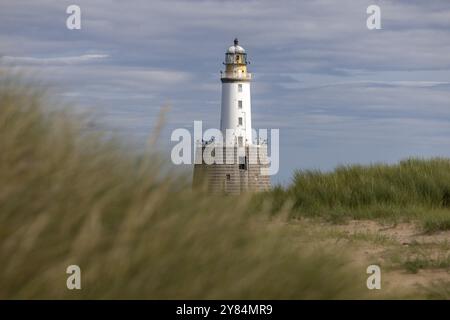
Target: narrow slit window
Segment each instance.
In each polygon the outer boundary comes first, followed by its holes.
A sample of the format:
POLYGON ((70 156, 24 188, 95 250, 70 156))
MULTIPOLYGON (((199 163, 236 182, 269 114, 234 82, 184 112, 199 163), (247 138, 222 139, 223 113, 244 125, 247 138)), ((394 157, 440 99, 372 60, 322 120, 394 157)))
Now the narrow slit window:
POLYGON ((247 159, 244 155, 243 157, 239 157, 239 169, 244 170, 248 169, 247 168, 247 159))
POLYGON ((243 124, 243 119, 244 118, 240 117, 238 119, 238 123, 241 127, 243 124))
POLYGON ((242 92, 243 91, 243 87, 242 84, 238 84, 238 92, 242 92))
POLYGON ((243 104, 242 100, 238 100, 238 108, 241 109, 242 109, 243 104))

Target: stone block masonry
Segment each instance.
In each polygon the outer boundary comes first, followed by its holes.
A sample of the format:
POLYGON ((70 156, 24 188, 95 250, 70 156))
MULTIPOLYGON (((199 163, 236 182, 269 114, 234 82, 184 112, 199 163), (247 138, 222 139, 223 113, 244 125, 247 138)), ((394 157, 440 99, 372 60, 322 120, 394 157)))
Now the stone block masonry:
POLYGON ((270 177, 268 174, 269 163, 267 153, 267 145, 254 145, 242 147, 232 146, 217 146, 213 148, 204 145, 196 147, 196 158, 202 161, 196 160, 194 167, 193 186, 197 188, 202 187, 206 187, 210 193, 217 194, 228 194, 237 195, 246 192, 258 192, 270 189, 270 177))

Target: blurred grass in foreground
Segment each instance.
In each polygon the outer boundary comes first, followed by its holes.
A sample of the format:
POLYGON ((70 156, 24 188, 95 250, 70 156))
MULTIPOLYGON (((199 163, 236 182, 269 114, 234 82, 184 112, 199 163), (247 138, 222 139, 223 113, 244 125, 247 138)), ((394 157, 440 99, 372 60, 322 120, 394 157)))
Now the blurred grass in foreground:
POLYGON ((170 175, 162 176, 157 156, 149 152, 144 158, 130 153, 119 140, 106 138, 86 130, 84 121, 62 110, 53 108, 42 93, 11 79, 0 83, 0 299, 21 298, 103 298, 176 299, 183 298, 304 299, 362 298, 366 294, 364 272, 355 273, 341 258, 315 250, 318 254, 300 244, 291 244, 288 230, 282 218, 271 220, 269 215, 270 203, 263 203, 257 212, 252 212, 250 197, 212 197, 200 192, 193 192, 187 179, 170 175), (82 272, 82 290, 69 291, 66 287, 66 267, 72 264, 80 265, 82 272))

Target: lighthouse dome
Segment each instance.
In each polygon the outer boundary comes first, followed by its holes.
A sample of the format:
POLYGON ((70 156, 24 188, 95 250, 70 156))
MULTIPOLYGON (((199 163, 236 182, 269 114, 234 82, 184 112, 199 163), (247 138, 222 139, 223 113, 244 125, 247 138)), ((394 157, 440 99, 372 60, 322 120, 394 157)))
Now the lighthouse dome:
POLYGON ((227 51, 227 53, 233 54, 237 53, 241 54, 245 53, 245 49, 240 46, 239 47, 239 42, 237 38, 235 38, 234 41, 234 45, 230 46, 227 51))
POLYGON ((230 46, 227 51, 229 53, 245 53, 244 47, 243 49, 241 46, 237 45, 232 45, 234 46, 230 46))

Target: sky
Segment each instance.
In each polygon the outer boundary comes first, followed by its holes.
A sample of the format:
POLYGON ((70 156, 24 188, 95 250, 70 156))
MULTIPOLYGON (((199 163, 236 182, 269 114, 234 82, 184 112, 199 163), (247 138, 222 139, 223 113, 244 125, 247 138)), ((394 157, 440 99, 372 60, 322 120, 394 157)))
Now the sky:
POLYGON ((423 1, 413 0, 311 0, 297 1, 253 0, 226 1, 148 0, 144 1, 82 0, 0 0, 0 67, 28 72, 48 83, 71 108, 95 114, 96 125, 120 136, 132 146, 143 148, 154 128, 162 106, 170 106, 159 142, 161 150, 168 158, 175 143, 170 141, 170 133, 176 128, 193 129, 193 120, 202 120, 204 129, 219 127, 221 89, 220 76, 225 52, 236 36, 247 52, 253 77, 252 88, 252 119, 254 128, 280 129, 280 172, 271 178, 273 183, 289 184, 294 170, 301 169, 331 170, 337 166, 350 164, 391 163, 410 157, 450 156, 450 2, 446 0, 423 1), (71 3, 81 7, 81 30, 70 30, 66 28, 67 8, 71 3), (366 25, 368 6, 373 4, 381 8, 381 30, 369 30, 366 25))

